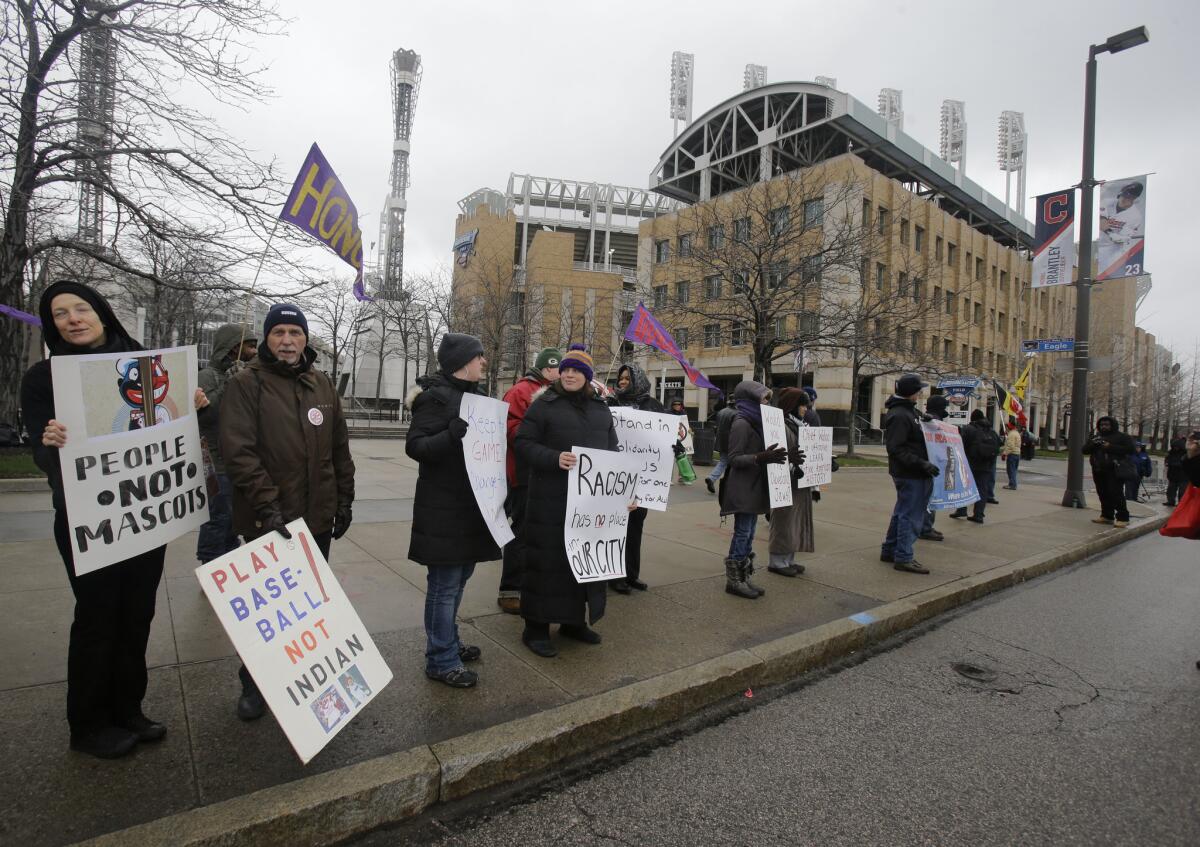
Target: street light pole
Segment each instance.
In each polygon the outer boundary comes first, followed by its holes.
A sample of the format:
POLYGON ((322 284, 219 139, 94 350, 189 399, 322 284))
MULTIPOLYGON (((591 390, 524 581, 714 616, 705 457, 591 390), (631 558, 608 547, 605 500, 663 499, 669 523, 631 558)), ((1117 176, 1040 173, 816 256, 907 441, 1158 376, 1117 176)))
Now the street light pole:
POLYGON ((1079 268, 1075 285, 1077 294, 1067 482, 1062 501, 1064 507, 1087 508, 1083 488, 1083 459, 1082 448, 1088 436, 1087 395, 1088 391, 1090 311, 1090 295, 1093 282, 1092 242, 1094 174, 1097 54, 1105 52, 1114 53, 1145 43, 1150 39, 1146 27, 1138 27, 1110 38, 1101 45, 1090 45, 1086 68, 1083 152, 1081 191, 1079 268))

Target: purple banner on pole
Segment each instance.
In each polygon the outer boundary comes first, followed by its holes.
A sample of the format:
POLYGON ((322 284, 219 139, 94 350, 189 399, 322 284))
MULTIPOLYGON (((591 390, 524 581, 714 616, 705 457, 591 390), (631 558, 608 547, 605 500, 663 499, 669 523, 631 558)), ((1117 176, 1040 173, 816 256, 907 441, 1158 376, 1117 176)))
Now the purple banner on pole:
POLYGON ((688 362, 673 337, 653 316, 640 301, 638 306, 624 335, 625 340, 646 344, 676 359, 694 385, 721 393, 720 389, 709 381, 702 373, 688 362))
POLYGON ((363 257, 362 236, 355 205, 316 143, 313 143, 296 179, 280 216, 281 220, 292 224, 327 246, 356 270, 355 297, 360 300, 372 300, 365 293, 363 282, 363 257))
POLYGON ((39 317, 6 305, 0 304, 0 313, 24 322, 28 324, 40 327, 42 323, 39 317))

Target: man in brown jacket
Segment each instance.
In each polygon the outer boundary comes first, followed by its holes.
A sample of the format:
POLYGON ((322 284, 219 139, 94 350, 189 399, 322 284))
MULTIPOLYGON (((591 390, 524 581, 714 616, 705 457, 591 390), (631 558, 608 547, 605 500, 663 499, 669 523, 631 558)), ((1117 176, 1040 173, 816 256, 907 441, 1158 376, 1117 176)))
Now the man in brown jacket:
MULTIPOLYGON (((290 539, 286 524, 303 517, 324 557, 328 558, 332 539, 341 538, 351 525, 355 467, 349 450, 347 429, 339 398, 329 377, 312 367, 317 354, 308 344, 308 323, 302 311, 293 304, 275 304, 267 314, 257 358, 230 379, 223 394, 220 421, 221 454, 233 489, 233 529, 247 541, 274 530, 290 539)), ((239 672, 243 687, 237 710, 243 721, 262 717, 266 704, 244 665, 239 672)))

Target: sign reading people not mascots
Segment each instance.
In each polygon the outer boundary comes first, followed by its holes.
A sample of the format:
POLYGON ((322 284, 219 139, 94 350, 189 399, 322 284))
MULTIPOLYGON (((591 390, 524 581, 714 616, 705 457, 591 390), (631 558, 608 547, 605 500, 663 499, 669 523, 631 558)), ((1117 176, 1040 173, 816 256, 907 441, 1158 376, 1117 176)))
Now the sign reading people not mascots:
POLYGON ((276 532, 261 536, 236 550, 195 570, 200 584, 226 632, 302 762, 307 763, 373 699, 393 677, 390 670, 335 577, 302 518, 288 524, 291 541, 276 532))
POLYGON ((466 469, 478 507, 497 545, 502 547, 515 538, 503 508, 508 493, 506 472, 508 403, 479 395, 463 394, 460 407, 460 415, 468 424, 468 429, 462 440, 466 469))
POLYGON ((625 560, 629 505, 637 502, 640 473, 638 461, 621 452, 587 448, 573 447, 578 462, 568 472, 567 502, 564 538, 566 553, 571 570, 578 584, 626 577, 625 560))
POLYGON ((144 351, 51 357, 56 419, 66 427, 67 439, 59 454, 75 573, 80 576, 157 548, 202 525, 209 517, 203 457, 193 399, 197 374, 195 346, 144 351))

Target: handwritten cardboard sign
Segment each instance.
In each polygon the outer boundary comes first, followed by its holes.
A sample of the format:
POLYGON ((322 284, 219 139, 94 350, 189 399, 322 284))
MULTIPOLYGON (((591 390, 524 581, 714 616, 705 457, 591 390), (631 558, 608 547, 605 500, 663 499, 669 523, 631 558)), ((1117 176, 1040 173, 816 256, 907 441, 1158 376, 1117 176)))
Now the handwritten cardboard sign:
POLYGON ((674 460, 673 447, 678 437, 678 416, 639 410, 626 407, 611 407, 618 440, 618 451, 639 463, 638 499, 639 505, 652 510, 663 511, 667 510, 674 460))
POLYGON ((815 427, 799 426, 797 432, 797 445, 799 450, 805 452, 805 459, 803 464, 804 476, 795 483, 797 488, 807 488, 829 484, 832 478, 832 468, 833 448, 832 435, 833 431, 831 427, 815 427))
MULTIPOLYGON (((785 461, 777 464, 766 464, 766 468, 771 508, 787 507, 793 504, 789 464, 785 461)), ((761 407, 763 428, 764 445, 767 449, 776 446, 786 448, 788 444, 782 409, 765 405, 761 407)))
POLYGON ((574 577, 580 584, 626 577, 625 560, 629 505, 637 500, 640 466, 636 460, 621 452, 575 447, 571 450, 578 458, 576 465, 568 471, 568 489, 564 539, 567 556, 574 577))
POLYGON ((474 394, 463 394, 459 414, 468 424, 468 430, 462 441, 466 467, 477 505, 497 545, 501 547, 514 539, 504 508, 507 492, 506 458, 507 448, 506 424, 509 406, 506 402, 474 394))

